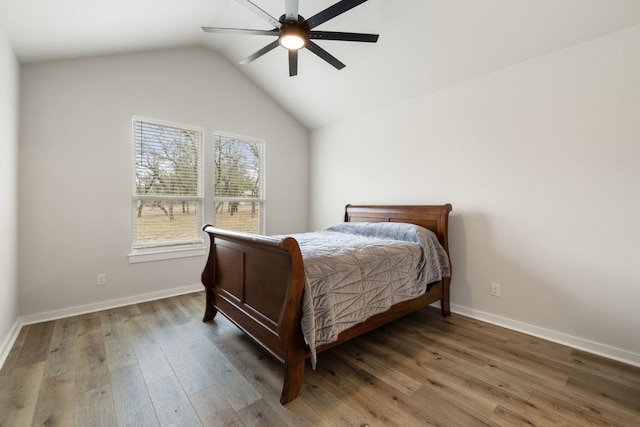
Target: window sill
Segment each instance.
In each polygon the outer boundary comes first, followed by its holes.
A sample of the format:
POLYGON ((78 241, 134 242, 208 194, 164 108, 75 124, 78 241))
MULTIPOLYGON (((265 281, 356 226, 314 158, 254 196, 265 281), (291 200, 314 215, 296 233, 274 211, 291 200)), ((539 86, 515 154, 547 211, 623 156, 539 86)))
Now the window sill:
POLYGON ((137 252, 133 252, 128 255, 129 260, 129 264, 138 263, 174 259, 203 256, 206 256, 206 247, 202 246, 195 247, 191 246, 186 248, 174 249, 164 249, 142 250, 137 252))

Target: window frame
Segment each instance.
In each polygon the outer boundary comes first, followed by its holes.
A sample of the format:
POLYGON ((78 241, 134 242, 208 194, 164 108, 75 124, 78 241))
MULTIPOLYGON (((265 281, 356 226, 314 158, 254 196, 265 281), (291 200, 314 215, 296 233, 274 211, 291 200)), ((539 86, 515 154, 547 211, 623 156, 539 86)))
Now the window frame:
POLYGON ((178 240, 168 240, 155 243, 137 244, 137 216, 138 204, 140 200, 173 200, 177 202, 188 200, 196 203, 196 216, 197 230, 204 222, 204 210, 205 206, 204 187, 204 141, 205 133, 203 127, 179 123, 158 119, 134 115, 132 115, 132 167, 131 232, 131 249, 129 255, 129 263, 135 263, 206 255, 206 246, 202 235, 198 234, 195 238, 182 241, 178 240), (196 195, 143 195, 137 194, 136 179, 138 150, 137 129, 138 123, 143 123, 181 130, 196 132, 198 139, 197 153, 198 153, 196 177, 197 183, 196 195))

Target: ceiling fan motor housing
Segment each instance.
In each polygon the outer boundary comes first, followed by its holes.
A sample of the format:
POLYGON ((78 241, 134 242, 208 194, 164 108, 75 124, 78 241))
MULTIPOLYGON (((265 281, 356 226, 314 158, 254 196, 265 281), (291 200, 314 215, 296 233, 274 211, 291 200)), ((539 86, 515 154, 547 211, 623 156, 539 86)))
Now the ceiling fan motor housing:
POLYGON ((292 49, 297 50, 306 47, 310 34, 310 29, 308 24, 302 16, 298 16, 298 21, 287 20, 284 14, 282 15, 279 21, 281 25, 280 31, 278 39, 281 46, 287 49, 292 49))

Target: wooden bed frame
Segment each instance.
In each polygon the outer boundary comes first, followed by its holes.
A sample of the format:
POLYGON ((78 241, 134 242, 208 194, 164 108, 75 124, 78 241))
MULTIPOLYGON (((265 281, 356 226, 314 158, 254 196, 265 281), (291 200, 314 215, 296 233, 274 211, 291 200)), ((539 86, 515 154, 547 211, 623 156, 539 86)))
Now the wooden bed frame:
MULTIPOLYGON (((301 388, 305 367, 305 360, 310 357, 310 351, 304 340, 301 328, 302 300, 305 278, 303 259, 297 241, 290 236, 282 239, 223 230, 206 225, 202 229, 209 234, 211 244, 208 259, 202 275, 202 282, 206 290, 206 305, 203 322, 212 320, 219 311, 277 359, 284 364, 284 381, 280 402, 284 404, 296 398, 301 388)), ((366 206, 346 205, 344 222, 400 222, 417 224, 434 231, 448 255, 448 216, 452 208, 450 204, 426 206, 366 206)), ((396 304, 388 310, 342 332, 336 342, 319 346, 316 353, 321 352, 440 300, 443 317, 450 315, 449 300, 450 277, 431 285, 427 292, 420 297, 396 304)))

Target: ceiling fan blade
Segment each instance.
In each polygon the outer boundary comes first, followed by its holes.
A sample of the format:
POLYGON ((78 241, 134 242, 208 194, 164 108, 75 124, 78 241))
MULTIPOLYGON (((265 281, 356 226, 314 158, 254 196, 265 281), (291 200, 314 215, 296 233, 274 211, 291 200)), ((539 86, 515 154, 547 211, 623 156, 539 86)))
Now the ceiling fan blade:
POLYGON ((202 27, 203 32, 216 33, 238 34, 259 35, 267 35, 278 36, 279 32, 278 30, 266 30, 244 29, 231 28, 217 27, 202 27))
POLYGON ((355 42, 369 42, 373 43, 377 42, 379 35, 377 34, 356 33, 346 32, 320 31, 311 31, 309 37, 310 39, 327 40, 354 41, 355 42))
POLYGON ((292 21, 297 22, 298 20, 299 8, 299 1, 297 0, 285 0, 285 19, 288 21, 292 21))
POLYGON ((262 18, 279 30, 282 26, 280 22, 268 13, 249 0, 235 0, 246 7, 254 13, 262 18))
POLYGON ((308 23, 310 30, 321 24, 353 8, 367 1, 368 0, 343 0, 329 7, 308 19, 305 21, 308 23))
POLYGON ((275 41, 267 45, 253 54, 246 58, 239 62, 241 64, 245 65, 253 61, 267 53, 277 47, 279 44, 278 40, 275 40, 275 41))
POLYGON ((345 67, 345 64, 344 64, 332 55, 310 40, 308 40, 307 43, 306 48, 324 60, 332 65, 339 70, 345 67))
POLYGON ((291 76, 295 76, 297 75, 298 65, 298 50, 292 49, 290 49, 288 54, 289 58, 289 75, 291 76))

